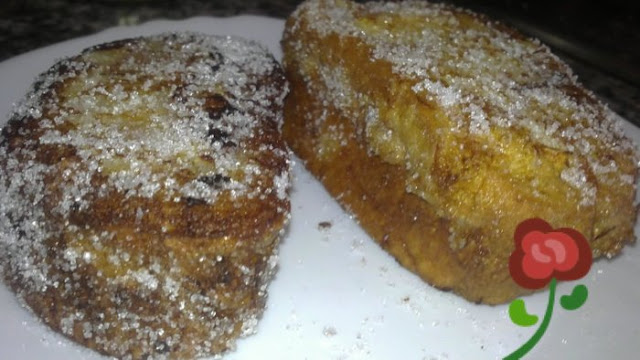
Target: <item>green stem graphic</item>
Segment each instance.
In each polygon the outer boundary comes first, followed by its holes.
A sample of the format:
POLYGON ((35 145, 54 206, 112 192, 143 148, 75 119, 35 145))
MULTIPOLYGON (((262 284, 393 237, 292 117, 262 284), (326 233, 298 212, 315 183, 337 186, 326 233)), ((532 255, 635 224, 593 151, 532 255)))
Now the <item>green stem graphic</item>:
POLYGON ((555 300, 555 294, 556 286, 557 282, 555 278, 552 278, 549 287, 549 298, 547 308, 543 320, 540 325, 538 329, 529 340, 518 349, 509 355, 502 360, 519 360, 531 350, 540 340, 547 329, 550 322, 553 311, 554 304, 555 300))

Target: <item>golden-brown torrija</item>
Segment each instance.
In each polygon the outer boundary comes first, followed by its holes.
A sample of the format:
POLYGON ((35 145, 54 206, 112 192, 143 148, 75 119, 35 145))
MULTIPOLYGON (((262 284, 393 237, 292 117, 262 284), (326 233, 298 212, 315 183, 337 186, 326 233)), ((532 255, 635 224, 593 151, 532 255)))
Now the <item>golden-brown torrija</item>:
POLYGON ((541 217, 556 227, 572 227, 583 233, 590 243, 594 256, 614 257, 628 243, 634 240, 633 228, 637 219, 634 201, 638 156, 632 142, 624 135, 614 114, 578 83, 568 67, 545 46, 487 18, 462 9, 420 1, 355 3, 341 0, 307 0, 287 20, 283 43, 285 72, 293 87, 285 105, 285 138, 291 147, 343 206, 353 213, 364 229, 401 263, 437 288, 450 289, 473 302, 503 303, 527 291, 514 284, 508 271, 508 258, 514 248, 513 233, 519 222, 532 217, 541 217))
POLYGON ((174 33, 119 41, 92 47, 73 57, 61 60, 39 78, 2 131, 0 150, 0 266, 5 281, 45 324, 79 343, 107 355, 125 359, 190 359, 224 353, 235 346, 235 339, 252 333, 265 305, 268 284, 275 270, 277 245, 289 216, 289 153, 279 133, 286 85, 281 67, 262 46, 242 39, 191 33, 174 33))

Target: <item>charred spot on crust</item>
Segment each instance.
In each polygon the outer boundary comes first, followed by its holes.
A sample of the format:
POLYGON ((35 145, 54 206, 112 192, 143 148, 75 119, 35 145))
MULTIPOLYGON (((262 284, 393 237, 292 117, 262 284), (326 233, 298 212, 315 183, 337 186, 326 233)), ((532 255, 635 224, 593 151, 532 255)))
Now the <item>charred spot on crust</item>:
POLYGON ((213 142, 221 142, 225 140, 229 135, 229 133, 218 128, 217 128, 212 127, 208 130, 207 135, 211 140, 213 142))
POLYGON ((157 340, 154 344, 154 351, 159 354, 164 354, 170 352, 171 348, 165 341, 161 340, 157 340))
POLYGON ((113 299, 114 303, 120 307, 125 308, 129 308, 132 304, 132 300, 131 295, 126 289, 122 289, 118 288, 113 294, 113 299))
POLYGON ((207 136, 210 140, 212 144, 217 142, 222 143, 222 147, 225 148, 231 147, 235 147, 238 145, 233 141, 227 139, 230 135, 229 133, 216 127, 210 126, 210 127, 207 133, 207 136))
POLYGON ((78 201, 74 201, 71 205, 70 211, 73 213, 76 213, 80 211, 81 206, 79 202, 78 201))
POLYGON ((227 141, 223 143, 223 148, 235 147, 238 145, 235 142, 231 141, 227 141))
POLYGON ((11 226, 14 231, 16 231, 17 235, 19 238, 23 238, 27 235, 25 230, 20 224, 24 221, 25 217, 21 216, 17 218, 13 215, 15 214, 8 213, 7 215, 11 222, 12 226, 11 226))
POLYGON ((62 145, 40 144, 38 147, 38 151, 36 157, 37 161, 46 165, 53 165, 59 162, 72 157, 76 156, 76 148, 72 146, 68 145, 62 145))
POLYGON ((2 139, 0 142, 0 146, 6 147, 7 153, 12 153, 15 149, 26 148, 34 149, 39 143, 35 139, 42 130, 39 127, 39 120, 30 116, 22 118, 15 117, 9 120, 6 126, 2 128, 1 133, 2 139))
POLYGON ((180 85, 176 87, 176 88, 173 92, 171 97, 173 101, 178 101, 185 104, 186 100, 185 87, 184 85, 180 85))
POLYGON ((193 206, 198 205, 202 205, 206 204, 206 201, 204 199, 200 199, 192 197, 182 197, 182 201, 186 202, 186 205, 190 207, 193 206))
POLYGON ((121 39, 123 40, 119 40, 106 43, 102 44, 96 45, 85 50, 83 53, 89 53, 99 51, 110 50, 117 49, 125 47, 130 44, 135 40, 133 39, 121 39))
POLYGON ((214 65, 211 66, 211 68, 214 73, 218 71, 223 61, 223 59, 222 55, 218 52, 209 52, 209 57, 213 60, 214 64, 214 65))
POLYGON ((215 188, 219 188, 221 187, 223 183, 227 183, 231 181, 231 177, 225 176, 221 174, 216 174, 212 176, 202 176, 197 179, 199 181, 215 188))
POLYGON ((206 97, 204 107, 210 119, 215 120, 219 120, 223 115, 232 113, 235 109, 227 100, 225 97, 219 94, 216 94, 206 97))
POLYGON ((43 85, 44 85, 44 79, 39 79, 33 84, 32 88, 34 92, 37 92, 41 90, 43 85))

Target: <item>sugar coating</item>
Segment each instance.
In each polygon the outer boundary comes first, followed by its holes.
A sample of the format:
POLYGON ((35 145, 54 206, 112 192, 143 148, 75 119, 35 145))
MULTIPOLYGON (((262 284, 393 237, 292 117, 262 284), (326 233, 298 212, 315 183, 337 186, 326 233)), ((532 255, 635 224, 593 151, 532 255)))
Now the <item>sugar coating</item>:
MULTIPOLYGON (((471 137, 492 138, 494 129, 512 129, 525 132, 532 143, 561 152, 572 153, 587 159, 589 168, 600 180, 609 184, 629 184, 629 175, 615 170, 617 164, 606 157, 595 155, 595 148, 605 146, 616 152, 632 154, 636 164, 640 158, 634 144, 624 135, 617 117, 589 91, 582 88, 568 66, 551 53, 549 48, 534 39, 527 39, 502 25, 466 10, 442 4, 433 4, 425 1, 369 2, 359 4, 342 0, 313 0, 304 2, 292 16, 290 31, 294 34, 303 22, 321 37, 356 38, 370 48, 370 62, 389 62, 394 74, 411 85, 411 89, 424 103, 437 105, 451 121, 451 131, 471 137), (394 26, 393 18, 418 19, 420 26, 394 26)), ((342 74, 343 68, 319 65, 315 69, 325 88, 323 101, 334 106, 349 116, 355 109, 373 107, 365 92, 353 90, 342 74)), ((593 205, 595 189, 579 179, 575 171, 567 170, 561 178, 581 192, 583 205, 593 205)), ((369 111, 366 116, 366 130, 380 126, 381 120, 369 111)), ((309 44, 299 42, 292 45, 302 53, 311 52, 309 44)), ((420 164, 407 163, 407 170, 416 176, 419 171, 420 164)), ((404 149, 398 148, 397 157, 402 159, 404 149)), ((390 140, 394 133, 389 129, 387 136, 390 140)), ((306 83, 313 87, 311 79, 305 78, 306 83)))
MULTIPOLYGON (((282 124, 282 106, 287 87, 278 64, 262 45, 238 38, 188 33, 173 33, 109 43, 88 49, 78 56, 61 60, 47 72, 39 76, 3 130, 0 151, 0 272, 22 301, 40 315, 44 322, 71 338, 109 355, 125 358, 151 358, 198 357, 221 353, 234 347, 234 338, 253 333, 265 302, 267 286, 277 266, 276 244, 289 217, 289 152, 281 142, 271 140, 282 124), (176 233, 176 223, 165 212, 175 208, 183 218, 190 216, 191 207, 206 207, 213 214, 221 210, 240 213, 245 205, 258 202, 273 210, 273 228, 238 230, 237 239, 213 230, 176 233), (120 202, 105 218, 112 218, 109 225, 101 225, 102 214, 91 214, 98 203, 120 202), (225 247, 229 241, 238 241, 234 249, 225 247), (204 239, 211 245, 192 245, 204 239), (244 239, 250 232, 259 239, 244 239)), ((233 222, 224 229, 235 229, 233 222)))

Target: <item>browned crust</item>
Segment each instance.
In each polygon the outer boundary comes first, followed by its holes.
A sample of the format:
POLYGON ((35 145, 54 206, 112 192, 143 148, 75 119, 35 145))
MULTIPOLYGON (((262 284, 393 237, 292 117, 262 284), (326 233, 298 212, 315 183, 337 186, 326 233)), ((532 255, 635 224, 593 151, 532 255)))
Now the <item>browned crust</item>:
MULTIPOLYGON (((278 128, 282 92, 286 86, 282 71, 273 58, 269 58, 274 70, 265 76, 247 73, 256 89, 275 89, 261 111, 252 115, 259 119, 252 130, 252 135, 240 143, 223 143, 223 151, 234 151, 242 155, 239 159, 256 164, 261 171, 248 191, 256 191, 256 197, 241 196, 234 198, 230 192, 222 193, 213 203, 186 197, 168 200, 161 191, 152 197, 130 196, 109 187, 106 175, 94 172, 91 176, 93 192, 85 196, 86 207, 72 206, 68 214, 60 214, 53 210, 63 201, 63 190, 69 180, 65 180, 64 170, 78 171, 86 166, 72 145, 40 144, 41 136, 48 130, 41 126, 44 120, 54 118, 58 107, 46 105, 48 101, 61 101, 56 97, 70 82, 58 76, 68 75, 66 64, 81 61, 84 54, 130 52, 126 46, 135 46, 147 40, 141 38, 118 41, 90 48, 78 57, 59 62, 40 78, 58 77, 41 95, 44 110, 40 120, 18 114, 2 129, 0 167, 2 186, 9 187, 14 174, 25 169, 31 161, 52 167, 42 183, 44 197, 34 205, 48 215, 43 221, 50 235, 40 244, 26 237, 20 228, 21 214, 8 214, 18 234, 8 249, 23 249, 33 262, 42 264, 47 277, 45 285, 39 285, 10 257, 17 255, 9 252, 0 255, 2 273, 5 281, 44 323, 75 341, 109 356, 138 359, 153 358, 192 358, 222 353, 233 348, 237 337, 251 333, 265 306, 267 285, 275 269, 276 249, 287 222, 290 208, 289 199, 278 193, 274 178, 289 172, 288 151, 278 128), (91 250, 91 262, 78 259, 77 267, 69 269, 68 250, 78 248, 91 250), (126 277, 129 270, 151 272, 155 278, 146 286, 133 275, 126 277), (8 172, 8 159, 17 159, 26 165, 8 172), (91 237, 99 237, 99 247, 87 241, 91 237), (98 195, 98 189, 106 184, 108 194, 98 195), (119 256, 117 265, 110 259, 119 256)), ((226 108, 226 94, 205 94, 204 109, 217 122, 226 108)), ((229 180, 217 174, 201 181, 212 187, 229 180)), ((186 168, 175 180, 187 182, 196 175, 186 168)), ((74 124, 64 123, 55 127, 63 134, 74 128, 74 124)), ((25 190, 21 194, 25 203, 39 195, 25 190)), ((184 78, 174 84, 178 90, 191 84, 184 78)), ((155 56, 147 53, 132 53, 135 57, 155 56)), ((226 134, 206 134, 213 137, 225 138, 226 134)), ((145 79, 132 86, 137 89, 145 79)), ((42 90, 36 83, 33 91, 42 90)))
MULTIPOLYGON (((461 9, 418 2, 405 2, 395 7, 376 2, 360 4, 348 1, 311 1, 305 2, 287 21, 283 41, 285 72, 293 88, 285 104, 284 136, 290 146, 339 202, 355 216, 365 230, 403 265, 437 288, 450 289, 471 301, 492 304, 503 303, 528 291, 515 284, 509 274, 508 259, 513 249, 513 232, 519 222, 531 217, 543 217, 557 227, 574 227, 589 239, 595 258, 604 255, 612 257, 634 239, 633 230, 637 215, 633 200, 637 175, 637 151, 629 140, 617 129, 606 109, 591 93, 574 80, 567 66, 545 48, 511 29, 461 9), (412 5, 418 10, 431 7, 482 33, 488 27, 499 30, 508 38, 536 48, 531 65, 542 68, 565 80, 556 92, 576 103, 580 110, 593 109, 592 118, 576 120, 559 111, 541 119, 530 113, 533 122, 543 127, 552 124, 561 128, 554 136, 572 147, 587 138, 592 144, 590 152, 559 150, 540 142, 526 126, 528 119, 508 127, 489 126, 492 134, 501 134, 489 141, 468 132, 453 132, 456 124, 430 94, 418 93, 413 86, 422 79, 414 67, 417 80, 393 68, 402 62, 394 57, 389 60, 375 51, 395 49, 386 39, 399 39, 408 33, 416 35, 425 20, 418 16, 411 18, 412 5), (509 172, 511 159, 507 154, 527 151, 538 164, 538 170, 509 172), (390 146, 414 147, 421 151, 393 158, 375 143, 385 136, 397 136, 390 146), (584 171, 584 187, 569 185, 564 176, 572 160, 584 171), (585 126, 583 120, 600 135, 591 138, 583 133, 574 138, 558 134, 585 126), (589 164, 613 162, 617 167, 610 177, 598 172, 589 164), (373 122, 389 132, 372 135, 368 111, 380 110, 373 122), (583 202, 584 189, 593 188, 593 203, 583 202), (476 172, 487 164, 504 166, 488 171, 476 172), (470 221, 478 213, 483 221, 470 221), (531 179, 543 185, 536 188, 531 179), (427 176, 431 183, 419 181, 427 176), (481 179, 464 183, 465 179, 481 179), (401 13, 412 19, 403 19, 401 13), (419 136, 406 136, 410 132, 419 136)), ((522 81, 524 90, 548 79, 534 74, 533 79, 522 81)), ((456 73, 444 73, 446 81, 456 73)), ((446 54, 448 47, 439 50, 446 54)))
POLYGON ((436 215, 434 209, 417 196, 405 191, 406 171, 403 167, 391 165, 383 161, 377 156, 369 154, 361 138, 357 135, 350 119, 342 117, 335 109, 322 107, 314 95, 309 94, 307 86, 294 71, 288 71, 287 75, 290 82, 291 92, 285 104, 285 124, 282 132, 289 145, 304 162, 307 169, 320 179, 326 188, 347 210, 356 215, 358 222, 377 243, 396 258, 398 262, 434 286, 444 290, 453 290, 474 302, 499 303, 526 292, 511 280, 508 274, 503 272, 501 277, 487 278, 483 272, 473 272, 471 268, 482 268, 482 259, 490 255, 489 250, 480 246, 471 239, 463 254, 454 252, 449 245, 449 222, 436 215), (319 139, 328 134, 347 141, 339 150, 322 158, 317 156, 319 139), (322 127, 315 127, 313 122, 305 120, 305 114, 320 114, 324 110, 329 110, 322 127))

